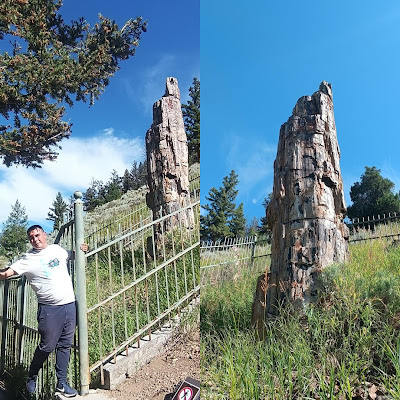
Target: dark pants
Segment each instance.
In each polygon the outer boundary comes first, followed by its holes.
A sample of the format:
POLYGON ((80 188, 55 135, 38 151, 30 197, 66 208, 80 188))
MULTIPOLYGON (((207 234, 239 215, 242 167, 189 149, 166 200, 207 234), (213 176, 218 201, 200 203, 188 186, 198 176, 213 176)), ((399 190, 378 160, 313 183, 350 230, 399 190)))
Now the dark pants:
POLYGON ((56 350, 56 374, 59 382, 66 382, 67 378, 67 371, 70 355, 70 350, 73 340, 76 324, 76 309, 75 302, 64 305, 55 306, 39 304, 37 317, 38 321, 38 329, 41 336, 41 340, 35 352, 29 371, 29 376, 37 375, 43 364, 51 352, 56 350))

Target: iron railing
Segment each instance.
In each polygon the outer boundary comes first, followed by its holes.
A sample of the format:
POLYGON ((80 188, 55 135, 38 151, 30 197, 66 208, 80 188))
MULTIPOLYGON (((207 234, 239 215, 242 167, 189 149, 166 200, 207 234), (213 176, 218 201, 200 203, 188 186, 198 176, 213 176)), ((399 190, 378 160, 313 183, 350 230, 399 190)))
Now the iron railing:
POLYGON ((140 205, 125 213, 116 215, 111 215, 107 220, 100 224, 88 227, 88 231, 85 235, 85 240, 91 249, 102 244, 106 243, 114 238, 131 231, 151 221, 151 213, 149 208, 144 205, 140 205))
POLYGON ((145 223, 130 232, 122 234, 105 244, 99 246, 95 243, 95 249, 86 254, 87 264, 87 296, 88 306, 87 313, 89 340, 90 372, 99 370, 101 383, 104 384, 103 367, 107 362, 114 362, 117 355, 125 351, 127 355, 130 346, 138 341, 143 335, 149 335, 161 326, 162 322, 168 318, 183 305, 199 294, 200 287, 199 280, 199 201, 195 201, 183 208, 151 222, 145 223), (168 231, 163 231, 160 238, 155 237, 155 226, 174 226, 168 231), (195 220, 191 226, 184 226, 185 216, 188 212, 193 213, 195 220))
POLYGON ((400 213, 390 213, 386 214, 352 219, 347 225, 349 229, 349 243, 383 238, 400 239, 400 213))
MULTIPOLYGON (((270 247, 268 244, 268 238, 246 237, 241 238, 231 237, 214 242, 210 241, 202 241, 200 248, 201 255, 200 268, 203 269, 216 267, 234 263, 248 262, 258 257, 263 257, 270 256, 270 247)), ((400 240, 400 213, 389 213, 382 215, 358 218, 352 220, 346 224, 349 229, 349 243, 378 239, 396 239, 400 240)))
POLYGON ((253 261, 257 258, 270 256, 270 247, 268 238, 264 236, 250 236, 246 237, 230 237, 216 242, 210 241, 202 241, 200 248, 201 259, 200 264, 200 269, 213 268, 231 263, 240 264, 244 262, 253 261))

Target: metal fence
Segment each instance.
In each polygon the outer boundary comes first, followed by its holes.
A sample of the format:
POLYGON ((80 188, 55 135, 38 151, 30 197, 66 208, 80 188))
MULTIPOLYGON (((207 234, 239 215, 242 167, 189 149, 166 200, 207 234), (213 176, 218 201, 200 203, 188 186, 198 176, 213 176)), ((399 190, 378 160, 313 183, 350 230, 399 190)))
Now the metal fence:
POLYGON ((100 370, 100 382, 104 384, 103 367, 105 363, 115 360, 116 356, 122 352, 128 352, 129 347, 145 335, 149 335, 184 304, 199 294, 199 200, 177 211, 151 222, 147 223, 100 246, 95 245, 95 249, 86 254, 87 262, 87 313, 89 341, 90 372, 100 370), (156 237, 154 228, 156 225, 161 227, 174 225, 173 229, 163 232, 159 241, 156 237), (185 226, 182 222, 188 212, 193 212, 195 220, 191 226, 185 226))
MULTIPOLYGON (((193 190, 191 200, 187 206, 154 221, 140 217, 137 223, 133 225, 134 217, 130 216, 130 230, 123 230, 121 220, 90 233, 85 238, 83 234, 83 205, 78 195, 75 204, 75 219, 62 226, 55 240, 64 248, 75 252, 75 260, 68 265, 75 287, 78 308, 78 334, 75 339, 74 351, 71 357, 69 376, 70 383, 79 388, 82 395, 89 393, 90 373, 96 373, 103 384, 103 365, 115 360, 117 355, 126 351, 143 336, 149 336, 167 320, 177 314, 180 308, 199 295, 200 288, 199 275, 200 245, 199 228, 200 204, 196 183, 193 190), (90 241, 90 251, 86 254, 79 250, 79 244, 90 241), (189 212, 192 216, 190 225, 183 224, 189 212), (155 237, 155 225, 162 234, 155 237)), ((15 375, 17 367, 21 376, 28 367, 39 339, 36 320, 37 298, 23 276, 0 282, 0 305, 4 314, 0 317, 1 339, 1 371, 15 375)), ((41 372, 38 383, 37 399, 47 399, 51 397, 55 385, 54 360, 51 356, 41 372)))
POLYGON ((400 239, 400 214, 396 213, 390 213, 386 214, 352 219, 347 225, 350 233, 349 239, 349 243, 383 238, 394 239, 400 239))
POLYGON ((270 256, 270 247, 268 238, 264 236, 250 236, 240 238, 234 237, 226 238, 222 240, 214 242, 212 241, 202 241, 200 248, 201 259, 200 264, 201 269, 213 268, 231 263, 240 264, 244 262, 253 261, 257 258, 270 256))
POLYGON ((98 227, 97 225, 88 227, 88 232, 85 236, 85 239, 90 248, 106 243, 114 238, 129 232, 151 221, 152 219, 150 209, 146 206, 142 204, 123 214, 111 215, 102 223, 98 227))
MULTIPOLYGON (((270 249, 268 237, 261 237, 248 237, 238 238, 234 237, 228 238, 214 242, 210 241, 202 241, 200 246, 201 258, 200 264, 202 269, 212 268, 229 264, 247 263, 259 257, 265 257, 270 256, 270 249)), ((350 221, 346 224, 349 229, 349 243, 353 243, 362 241, 387 238, 388 239, 400 240, 400 214, 396 213, 389 213, 387 214, 368 217, 356 218, 350 221)))

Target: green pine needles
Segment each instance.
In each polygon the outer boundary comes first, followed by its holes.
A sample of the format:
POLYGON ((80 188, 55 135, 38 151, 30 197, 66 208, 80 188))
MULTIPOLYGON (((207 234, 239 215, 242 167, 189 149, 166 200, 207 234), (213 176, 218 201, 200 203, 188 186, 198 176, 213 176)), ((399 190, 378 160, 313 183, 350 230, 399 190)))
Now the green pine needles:
POLYGON ((62 4, 62 0, 2 0, 0 4, 0 40, 12 44, 9 50, 0 54, 0 114, 7 120, 6 124, 0 124, 0 155, 5 165, 20 164, 31 167, 38 167, 46 160, 54 160, 58 154, 59 142, 71 134, 71 124, 63 120, 65 113, 65 105, 72 107, 75 101, 89 101, 91 105, 105 89, 110 79, 119 68, 120 62, 134 55, 142 33, 146 29, 147 21, 143 21, 141 17, 128 21, 121 30, 114 21, 100 15, 99 21, 91 28, 84 18, 66 24, 59 13, 62 4))

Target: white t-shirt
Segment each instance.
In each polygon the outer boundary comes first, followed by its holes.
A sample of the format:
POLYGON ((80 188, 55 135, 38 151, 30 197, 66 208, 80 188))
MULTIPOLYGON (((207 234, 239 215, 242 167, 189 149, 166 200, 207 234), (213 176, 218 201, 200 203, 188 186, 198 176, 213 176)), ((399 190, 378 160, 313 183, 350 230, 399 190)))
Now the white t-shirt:
POLYGON ((49 245, 45 248, 40 250, 34 249, 23 255, 23 257, 9 267, 20 275, 25 275, 36 294, 39 303, 49 305, 58 305, 67 304, 75 301, 75 297, 71 278, 68 272, 67 261, 69 256, 68 252, 57 244, 49 245))

